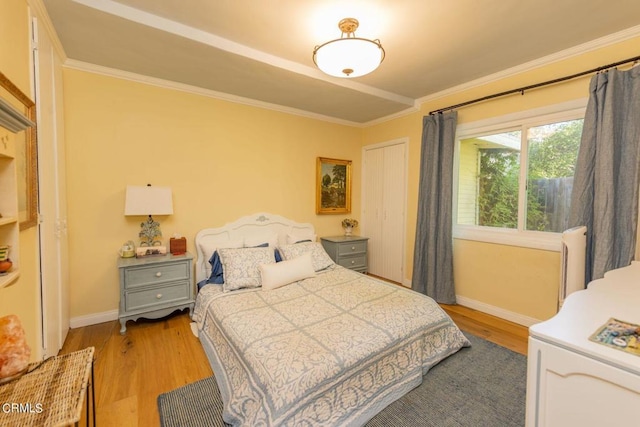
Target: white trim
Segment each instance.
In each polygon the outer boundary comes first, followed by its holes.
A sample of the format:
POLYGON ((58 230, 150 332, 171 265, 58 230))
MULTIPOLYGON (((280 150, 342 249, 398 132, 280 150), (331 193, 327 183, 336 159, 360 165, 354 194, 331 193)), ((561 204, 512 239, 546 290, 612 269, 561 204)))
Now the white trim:
POLYGON ((542 124, 556 120, 560 121, 573 119, 579 115, 584 115, 588 99, 587 97, 528 110, 521 111, 504 115, 462 124, 458 125, 456 131, 456 139, 463 139, 471 135, 475 135, 487 132, 498 132, 502 129, 507 129, 516 126, 542 124))
POLYGON ((523 315, 478 301, 458 295, 456 295, 456 300, 459 305, 492 315, 511 322, 528 327, 541 322, 542 320, 523 315))
POLYGON ((65 68, 98 74, 149 85, 199 95, 221 100, 298 116, 359 128, 364 128, 364 124, 336 118, 302 110, 243 97, 190 85, 134 73, 75 60, 71 59, 67 59, 63 65, 65 68))
POLYGON ((106 322, 113 321, 118 319, 118 309, 104 312, 91 314, 72 318, 70 320, 70 328, 73 329, 106 322))
POLYGON ((402 137, 393 140, 371 144, 370 144, 363 146, 363 154, 365 150, 376 149, 389 146, 404 144, 406 144, 408 150, 409 137, 402 137))
POLYGON ((397 119, 421 112, 420 111, 421 106, 417 100, 414 102, 414 106, 390 115, 386 116, 363 123, 363 127, 368 127, 384 123, 392 120, 397 119))
POLYGON ((503 245, 537 249, 557 252, 561 252, 561 233, 525 231, 518 232, 517 230, 475 226, 454 225, 453 232, 453 238, 456 239, 476 241, 503 245))
POLYGON ((31 16, 39 19, 39 28, 44 28, 49 37, 54 49, 63 61, 67 59, 67 57, 61 42, 51 20, 47 10, 41 0, 28 0, 28 4, 31 8, 31 16))

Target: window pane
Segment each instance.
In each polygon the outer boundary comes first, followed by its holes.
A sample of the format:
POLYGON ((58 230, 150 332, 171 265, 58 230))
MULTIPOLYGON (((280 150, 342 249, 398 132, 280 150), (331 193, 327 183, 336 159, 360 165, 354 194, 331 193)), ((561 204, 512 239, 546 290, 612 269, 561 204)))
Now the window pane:
POLYGON ((520 131, 515 131, 460 140, 460 160, 458 198, 458 224, 463 224, 509 228, 517 228, 518 208, 518 192, 520 164, 520 131))
POLYGON ((528 167, 526 229, 540 231, 561 232, 568 228, 568 217, 575 165, 582 131, 583 119, 556 123, 530 128, 528 132, 528 167))

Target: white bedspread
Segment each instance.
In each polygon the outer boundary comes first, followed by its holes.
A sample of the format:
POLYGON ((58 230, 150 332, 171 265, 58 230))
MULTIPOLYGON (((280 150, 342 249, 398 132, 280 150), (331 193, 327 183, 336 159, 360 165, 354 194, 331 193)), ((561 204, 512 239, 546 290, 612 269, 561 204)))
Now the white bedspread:
POLYGON ((432 366, 469 343, 445 312, 430 298, 399 286, 383 282, 335 265, 312 278, 270 291, 255 289, 223 293, 218 285, 207 285, 199 292, 194 313, 200 336, 213 368, 224 402, 223 419, 230 424, 252 426, 333 426, 362 425, 386 406, 422 382, 422 377, 432 366))

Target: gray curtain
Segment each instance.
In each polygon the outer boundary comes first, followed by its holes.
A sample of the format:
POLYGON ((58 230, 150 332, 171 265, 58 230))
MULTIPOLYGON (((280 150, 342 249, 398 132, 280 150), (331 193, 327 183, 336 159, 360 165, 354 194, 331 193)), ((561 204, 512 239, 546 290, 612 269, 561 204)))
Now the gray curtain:
POLYGON ((423 117, 423 126, 417 219, 412 280, 412 289, 430 296, 439 303, 452 304, 456 303, 453 275, 452 208, 453 160, 455 132, 457 123, 457 112, 453 111, 423 117))
POLYGON ((638 208, 640 137, 640 66, 627 71, 611 70, 593 77, 590 84, 590 93, 574 179, 569 221, 570 226, 587 225, 587 252, 585 278, 586 282, 603 277, 605 271, 629 265, 635 253, 638 208))

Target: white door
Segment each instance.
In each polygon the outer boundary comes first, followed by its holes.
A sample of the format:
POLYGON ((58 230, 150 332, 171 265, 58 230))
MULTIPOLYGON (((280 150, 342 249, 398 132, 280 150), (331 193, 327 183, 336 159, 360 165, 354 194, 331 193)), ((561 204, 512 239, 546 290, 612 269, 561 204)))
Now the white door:
POLYGON ((401 140, 364 148, 363 163, 363 235, 369 238, 369 273, 400 283, 404 281, 404 255, 405 229, 407 144, 406 140, 401 140))
POLYGON ((62 66, 60 58, 55 51, 46 31, 38 31, 37 18, 32 19, 34 38, 37 47, 34 51, 34 72, 36 87, 36 105, 37 111, 39 210, 40 221, 39 225, 42 313, 42 344, 44 357, 56 355, 64 343, 69 327, 69 304, 66 220, 65 166, 62 87, 62 66))
POLYGON ((373 275, 383 277, 383 259, 384 251, 382 250, 384 242, 381 225, 382 221, 384 197, 383 196, 383 181, 384 173, 382 173, 384 162, 384 149, 365 149, 363 159, 363 203, 362 230, 363 236, 368 237, 368 272, 373 275))

